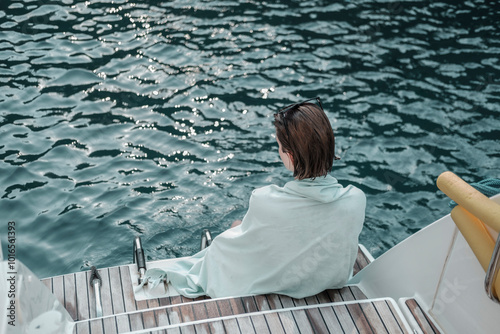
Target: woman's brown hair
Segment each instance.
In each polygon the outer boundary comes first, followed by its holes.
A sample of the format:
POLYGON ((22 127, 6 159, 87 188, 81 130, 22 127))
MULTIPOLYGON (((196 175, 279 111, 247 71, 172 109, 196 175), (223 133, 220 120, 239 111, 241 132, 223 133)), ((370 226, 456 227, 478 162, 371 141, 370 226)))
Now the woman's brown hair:
POLYGON ((337 159, 334 154, 335 148, 335 140, 333 130, 328 118, 322 109, 313 103, 303 103, 289 109, 284 112, 275 114, 275 119, 274 124, 276 128, 276 134, 284 153, 291 153, 293 159, 294 173, 294 177, 300 180, 307 178, 313 178, 321 176, 325 176, 332 170, 333 160, 337 159))

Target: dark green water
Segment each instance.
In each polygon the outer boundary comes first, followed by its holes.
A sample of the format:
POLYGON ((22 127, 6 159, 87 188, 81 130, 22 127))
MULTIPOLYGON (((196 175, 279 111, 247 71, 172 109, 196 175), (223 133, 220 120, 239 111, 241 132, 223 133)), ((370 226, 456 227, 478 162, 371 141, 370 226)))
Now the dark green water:
POLYGON ((280 162, 269 115, 282 105, 320 95, 337 136, 337 154, 342 158, 331 173, 345 185, 351 183, 364 190, 368 197, 367 217, 361 241, 376 256, 449 212, 447 199, 434 187, 438 174, 449 169, 470 182, 489 177, 500 177, 500 36, 498 3, 489 1, 414 1, 394 2, 372 1, 272 1, 169 1, 1 1, 0 13, 0 230, 5 256, 7 221, 16 221, 16 256, 42 277, 86 269, 131 263, 133 236, 141 235, 150 259, 185 256, 197 252, 201 230, 207 226, 216 235, 245 214, 252 189, 272 183, 282 185, 292 178, 280 162))

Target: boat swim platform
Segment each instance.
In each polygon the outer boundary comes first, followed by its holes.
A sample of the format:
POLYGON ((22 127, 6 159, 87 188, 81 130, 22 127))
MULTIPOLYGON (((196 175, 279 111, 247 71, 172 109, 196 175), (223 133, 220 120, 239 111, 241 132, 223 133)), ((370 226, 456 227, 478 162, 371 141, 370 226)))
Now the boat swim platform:
MULTIPOLYGON (((93 333, 218 333, 408 333, 412 332, 394 301, 390 298, 376 299, 368 299, 357 286, 347 286, 341 289, 326 290, 314 296, 300 299, 274 294, 211 299, 207 297, 192 299, 181 296, 173 296, 139 301, 135 300, 129 265, 114 267, 99 269, 102 280, 101 293, 103 316, 96 319, 95 300, 93 290, 89 287, 90 271, 80 272, 48 278, 41 280, 63 305, 76 323, 73 333, 80 334, 93 333)), ((358 254, 353 270, 354 275, 372 261, 359 247, 358 254)))

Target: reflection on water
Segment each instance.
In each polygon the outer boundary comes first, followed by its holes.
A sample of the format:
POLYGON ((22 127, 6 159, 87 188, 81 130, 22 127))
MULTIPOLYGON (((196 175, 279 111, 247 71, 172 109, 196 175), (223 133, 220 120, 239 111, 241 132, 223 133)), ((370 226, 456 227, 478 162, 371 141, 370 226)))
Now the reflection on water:
POLYGON ((141 234, 149 259, 190 255, 198 249, 200 231, 207 226, 216 235, 245 214, 251 189, 271 183, 282 185, 291 178, 279 160, 269 115, 282 105, 319 95, 337 134, 337 155, 342 157, 332 172, 343 184, 353 183, 368 195, 367 219, 361 240, 376 256, 448 212, 447 201, 433 184, 441 171, 451 170, 469 181, 499 176, 500 155, 499 78, 500 29, 495 18, 499 8, 495 2, 469 1, 463 3, 415 1, 401 2, 349 1, 333 4, 328 1, 284 1, 271 3, 227 1, 61 1, 36 0, 0 3, 0 208, 4 227, 9 219, 17 221, 17 256, 41 277, 76 271, 92 265, 99 267, 130 263, 133 237, 141 234))

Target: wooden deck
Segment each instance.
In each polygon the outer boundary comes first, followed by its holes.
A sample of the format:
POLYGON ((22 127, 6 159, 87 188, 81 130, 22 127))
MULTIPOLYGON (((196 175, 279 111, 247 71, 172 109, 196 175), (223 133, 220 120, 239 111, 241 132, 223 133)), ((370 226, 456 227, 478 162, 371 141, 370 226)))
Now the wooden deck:
MULTIPOLYGON (((285 296, 273 294, 235 298, 211 299, 205 297, 194 299, 177 296, 141 301, 135 301, 128 266, 107 268, 99 269, 102 280, 101 294, 102 298, 103 317, 95 319, 95 301, 93 291, 89 286, 89 272, 81 272, 44 279, 43 282, 66 308, 73 319, 77 322, 74 333, 121 333, 154 329, 166 327, 159 332, 194 333, 254 333, 306 333, 310 332, 321 333, 407 333, 392 303, 385 300, 375 301, 352 302, 367 299, 357 287, 348 287, 338 290, 327 290, 315 296, 302 299, 295 299, 285 296)), ((359 250, 354 270, 355 274, 370 262, 359 250)))
POLYGON ((425 311, 423 310, 415 299, 408 299, 405 303, 408 308, 424 334, 439 334, 441 333, 438 328, 434 325, 433 321, 429 318, 425 311))
MULTIPOLYGON (((252 304, 253 310, 234 309, 230 307, 243 302, 240 298, 235 300, 225 299, 209 301, 201 301, 153 310, 157 323, 144 324, 144 328, 129 329, 124 318, 119 319, 117 315, 104 319, 91 320, 90 322, 78 323, 75 333, 80 333, 83 325, 93 327, 98 333, 121 333, 131 331, 162 333, 203 333, 350 333, 409 333, 395 310, 391 300, 367 300, 356 302, 341 302, 296 306, 292 306, 285 308, 269 309, 270 305, 265 302, 266 310, 259 310, 259 305, 251 298, 244 302, 252 304), (113 325, 105 328, 102 323, 106 320, 113 325), (120 321, 123 331, 119 331, 120 321)), ((144 311, 136 315, 144 314, 152 311, 144 311)), ((284 296, 274 297, 280 299, 284 296)), ((295 304, 289 300, 290 304, 295 304)))

